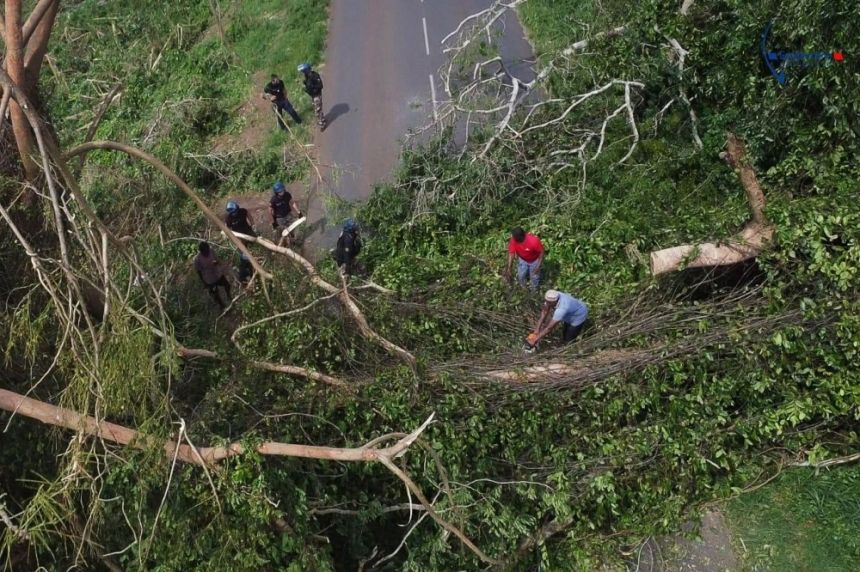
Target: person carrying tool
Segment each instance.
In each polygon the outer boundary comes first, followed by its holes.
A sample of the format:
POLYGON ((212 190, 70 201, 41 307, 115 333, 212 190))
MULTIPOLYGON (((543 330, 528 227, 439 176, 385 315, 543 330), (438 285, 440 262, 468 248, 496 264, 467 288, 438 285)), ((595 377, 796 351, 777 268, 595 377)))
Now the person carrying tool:
POLYGON ((269 99, 278 118, 278 125, 283 130, 287 130, 287 126, 284 119, 283 112, 288 113, 297 124, 301 124, 302 122, 300 117, 295 110, 287 97, 284 82, 275 74, 271 74, 271 81, 264 86, 264 92, 261 97, 269 99))
POLYGON ((320 129, 324 131, 327 125, 326 117, 323 112, 322 94, 323 84, 321 77, 308 63, 302 63, 297 68, 304 76, 304 88, 306 92, 312 99, 314 111, 320 129))
POLYGON ((246 209, 242 208, 234 201, 229 201, 226 206, 227 213, 225 219, 225 223, 228 228, 234 232, 252 236, 256 236, 253 226, 254 222, 252 216, 246 209))
POLYGON ((584 302, 566 293, 550 289, 545 294, 545 301, 533 332, 529 335, 526 341, 526 347, 527 351, 533 351, 539 341, 545 337, 557 324, 562 323, 562 342, 566 344, 572 342, 579 335, 588 316, 588 308, 584 302), (551 318, 544 328, 543 324, 551 313, 551 318))
POLYGON ((525 286, 527 275, 530 280, 530 286, 532 290, 536 290, 539 284, 540 276, 540 270, 544 254, 544 248, 539 238, 531 233, 526 233, 520 226, 512 229, 508 247, 508 255, 507 266, 504 273, 506 279, 510 279, 513 260, 517 257, 517 279, 520 286, 525 286))
POLYGON ((291 194, 287 191, 283 182, 277 181, 272 185, 273 194, 270 200, 269 210, 271 218, 272 229, 276 231, 279 227, 288 228, 297 216, 300 218, 302 214, 291 194))
POLYGON ((201 281, 212 297, 222 310, 226 307, 218 292, 218 286, 223 287, 226 292, 228 300, 231 298, 231 288, 220 263, 208 243, 202 240, 198 246, 198 253, 194 260, 194 267, 201 281))
POLYGON ((354 262, 362 247, 362 243, 359 234, 359 227, 356 221, 350 218, 346 220, 342 231, 338 239, 333 254, 339 268, 347 275, 351 275, 353 271, 354 262))

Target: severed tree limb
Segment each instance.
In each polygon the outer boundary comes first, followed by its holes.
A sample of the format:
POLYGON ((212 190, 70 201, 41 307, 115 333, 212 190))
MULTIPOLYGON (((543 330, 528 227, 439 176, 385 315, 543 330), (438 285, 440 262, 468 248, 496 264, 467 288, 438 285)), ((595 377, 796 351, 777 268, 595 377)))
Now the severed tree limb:
MULTIPOLYGON (((155 447, 163 449, 166 459, 174 459, 204 468, 223 460, 247 452, 243 444, 235 442, 225 446, 197 447, 170 440, 166 440, 143 434, 135 430, 37 400, 0 388, 0 409, 34 419, 43 423, 73 430, 111 442, 140 449, 155 447)), ((354 448, 341 448, 274 442, 264 442, 253 449, 260 455, 339 461, 344 462, 378 462, 382 464, 407 486, 437 523, 459 539, 482 560, 489 563, 498 562, 485 554, 459 529, 442 518, 433 508, 421 490, 410 477, 394 464, 394 460, 403 455, 433 421, 435 414, 431 414, 419 427, 390 446, 382 449, 367 445, 354 448)))
POLYGON ((235 233, 237 237, 243 240, 256 243, 267 249, 284 255, 303 267, 311 281, 317 286, 330 294, 335 294, 349 314, 351 315, 363 337, 381 346, 388 352, 398 357, 414 368, 417 363, 415 357, 409 352, 384 338, 373 330, 369 325, 364 315, 349 295, 345 285, 340 289, 324 280, 319 274, 314 266, 306 259, 294 251, 286 247, 277 245, 270 241, 261 237, 235 233))
POLYGON ((735 134, 729 134, 726 151, 720 155, 737 173, 746 194, 751 213, 751 219, 739 234, 724 242, 683 245, 652 252, 650 256, 651 272, 653 276, 686 268, 731 265, 756 257, 772 241, 773 229, 764 216, 765 197, 758 183, 754 170, 748 163, 744 144, 735 134))
MULTIPOLYGON (((301 377, 326 384, 343 389, 352 390, 351 386, 343 380, 302 367, 256 360, 250 360, 247 364, 256 369, 277 373, 281 373, 297 377, 301 377)), ((180 346, 176 351, 179 356, 186 359, 193 358, 220 359, 221 357, 216 352, 205 349, 193 349, 180 346)), ((157 336, 161 332, 156 332, 157 336)))
MULTIPOLYGON (((186 463, 199 466, 210 465, 246 452, 244 444, 236 442, 224 446, 202 447, 193 448, 189 445, 142 434, 136 430, 105 421, 64 408, 33 399, 5 389, 0 389, 0 409, 50 425, 78 431, 107 441, 140 449, 156 446, 163 449, 167 459, 175 458, 186 463)), ((421 426, 389 447, 381 449, 369 447, 341 448, 274 442, 264 442, 256 447, 255 451, 261 455, 293 457, 348 462, 381 462, 385 459, 390 461, 402 455, 406 450, 430 424, 434 417, 432 413, 421 426)))
POLYGON ((256 272, 265 278, 272 278, 271 274, 262 268, 258 260, 254 257, 237 237, 226 225, 202 200, 193 189, 161 161, 152 155, 136 147, 129 145, 112 141, 96 141, 82 144, 65 153, 63 158, 68 159, 98 149, 119 151, 148 163, 154 167, 175 184, 197 205, 207 218, 219 228, 228 238, 250 261, 256 272))

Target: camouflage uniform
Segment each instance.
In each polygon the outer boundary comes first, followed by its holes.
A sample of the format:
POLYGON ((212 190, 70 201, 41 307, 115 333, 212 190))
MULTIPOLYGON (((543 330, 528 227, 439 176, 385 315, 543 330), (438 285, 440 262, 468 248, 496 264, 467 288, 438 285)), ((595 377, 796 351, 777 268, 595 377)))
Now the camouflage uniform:
POLYGON ((313 104, 314 112, 316 116, 318 125, 321 127, 326 127, 326 119, 323 110, 322 97, 320 95, 312 98, 313 104))
POLYGON ((323 83, 321 78, 317 72, 312 70, 305 71, 304 83, 304 87, 307 94, 312 98, 314 110, 318 124, 323 130, 326 126, 326 119, 323 112, 322 97, 323 83))

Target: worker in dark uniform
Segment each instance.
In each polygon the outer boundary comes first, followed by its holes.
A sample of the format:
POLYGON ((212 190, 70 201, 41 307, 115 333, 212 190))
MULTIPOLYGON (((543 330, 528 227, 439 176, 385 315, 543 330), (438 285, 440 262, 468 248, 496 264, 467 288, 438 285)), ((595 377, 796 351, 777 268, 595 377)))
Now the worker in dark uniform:
POLYGON ((321 77, 308 63, 304 63, 298 66, 298 71, 304 74, 304 87, 306 92, 312 99, 314 111, 318 124, 321 130, 325 130, 327 123, 323 110, 322 96, 323 84, 321 77))
POLYGON ((263 96, 271 101, 274 109, 278 117, 278 124, 281 129, 286 130, 287 128, 283 114, 284 112, 288 113, 297 124, 301 124, 301 119, 290 102, 287 97, 284 83, 276 74, 272 74, 271 80, 264 88, 263 96))
POLYGON ((225 223, 228 228, 234 232, 252 236, 256 236, 253 226, 254 222, 252 216, 246 209, 242 208, 234 201, 228 201, 226 208, 227 213, 225 219, 225 223))
POLYGON ((269 209, 271 217, 272 228, 276 230, 280 227, 287 228, 294 221, 296 217, 300 218, 302 214, 291 194, 287 192, 283 182, 278 181, 272 186, 273 194, 270 203, 269 209))
POLYGON ((339 268, 347 275, 352 275, 354 268, 354 262, 362 247, 362 243, 359 234, 359 227, 355 220, 349 218, 344 225, 343 230, 338 239, 336 247, 333 252, 334 257, 339 268))

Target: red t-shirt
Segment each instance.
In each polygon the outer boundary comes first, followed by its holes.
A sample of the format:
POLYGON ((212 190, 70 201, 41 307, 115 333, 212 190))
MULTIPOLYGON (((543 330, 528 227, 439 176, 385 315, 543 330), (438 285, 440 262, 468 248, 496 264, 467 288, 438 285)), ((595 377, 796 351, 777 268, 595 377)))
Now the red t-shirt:
POLYGON ((521 242, 517 242, 512 238, 510 239, 507 252, 515 254, 526 262, 529 263, 535 262, 543 253, 544 249, 542 244, 538 237, 530 233, 526 233, 525 239, 521 242))

